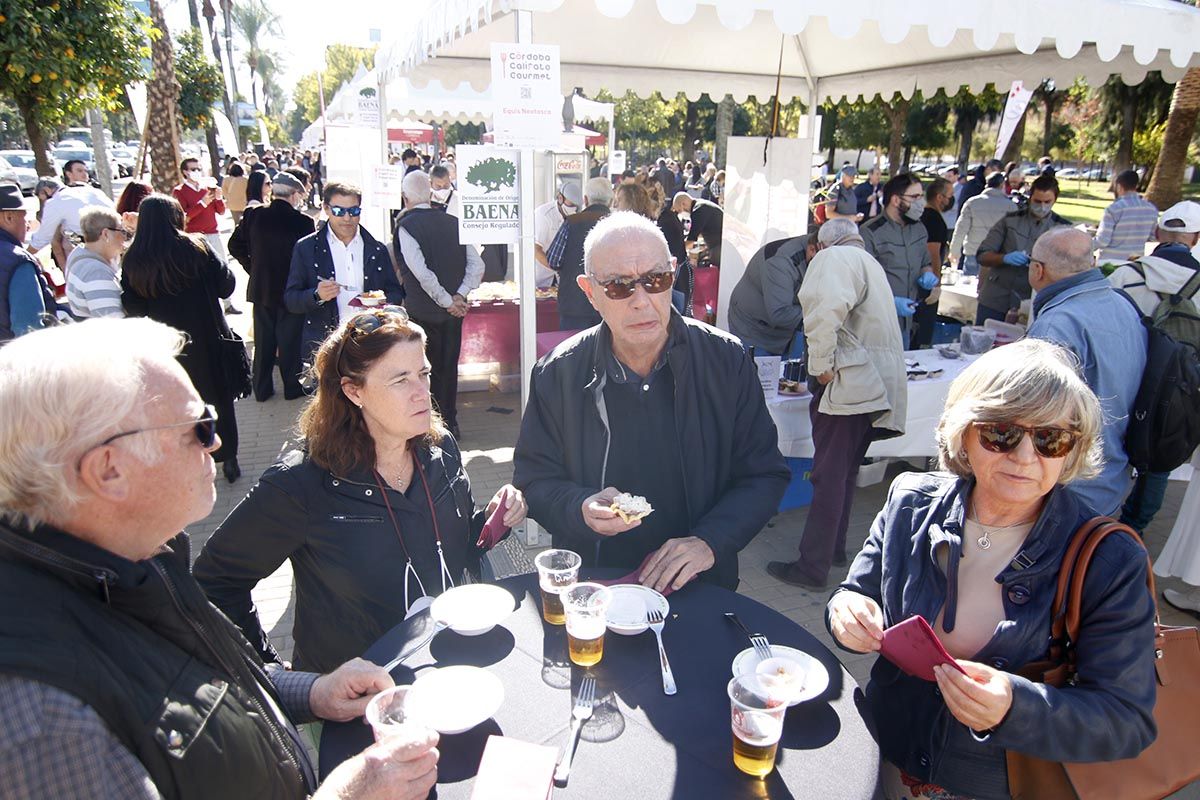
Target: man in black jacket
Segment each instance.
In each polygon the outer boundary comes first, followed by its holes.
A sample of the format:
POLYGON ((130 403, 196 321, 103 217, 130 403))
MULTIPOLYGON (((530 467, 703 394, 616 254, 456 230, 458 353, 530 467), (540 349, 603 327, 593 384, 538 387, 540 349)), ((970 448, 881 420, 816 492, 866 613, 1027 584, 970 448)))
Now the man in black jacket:
POLYGON ((297 209, 305 204, 304 187, 296 178, 286 172, 278 172, 271 183, 272 199, 270 205, 247 209, 229 241, 229 251, 243 266, 249 275, 248 300, 254 304, 254 329, 253 390, 256 401, 264 402, 274 394, 272 373, 278 357, 285 399, 295 399, 305 395, 300 382, 301 364, 301 344, 304 316, 288 311, 284 296, 294 249, 297 242, 314 231, 313 219, 297 209))
POLYGON ((406 297, 387 248, 360 225, 362 192, 357 186, 334 181, 326 184, 322 197, 326 221, 320 224, 316 232, 299 240, 293 250, 285 292, 285 301, 288 311, 305 316, 302 338, 301 359, 310 363, 323 340, 342 321, 365 308, 350 305, 361 293, 383 291, 387 304, 400 305, 406 297))
POLYGON ((598 222, 585 241, 585 273, 576 281, 604 322, 562 343, 536 365, 514 460, 514 484, 525 493, 531 515, 550 530, 555 546, 578 551, 585 565, 638 569, 640 582, 657 590, 678 588, 695 577, 732 589, 738 584, 738 554, 774 514, 790 479, 764 399, 756 369, 736 339, 714 328, 674 313, 669 300, 674 264, 658 226, 636 213, 619 211, 598 222), (645 497, 654 510, 642 520, 627 523, 610 508, 620 490, 645 497))
POLYGON ((584 273, 583 258, 584 241, 597 222, 608 214, 613 201, 612 185, 605 178, 591 178, 584 186, 584 210, 566 217, 550 246, 548 260, 550 268, 559 272, 557 304, 561 330, 581 330, 599 324, 600 318, 577 283, 577 278, 584 273))
POLYGON ((324 675, 292 671, 277 663, 265 664, 229 621, 208 603, 189 571, 189 537, 180 530, 210 514, 215 498, 213 453, 220 445, 211 408, 205 407, 178 361, 183 334, 151 319, 100 319, 31 333, 0 349, 0 452, 27 454, 24 463, 9 459, 0 464, 0 703, 0 767, 6 799, 97 797, 148 800, 163 798, 246 797, 286 800, 348 798, 424 798, 436 779, 436 736, 422 731, 374 746, 330 773, 321 789, 293 723, 324 719, 347 721, 361 716, 369 698, 393 684, 386 670, 357 658, 324 675), (48 410, 41 392, 65 399, 48 410))

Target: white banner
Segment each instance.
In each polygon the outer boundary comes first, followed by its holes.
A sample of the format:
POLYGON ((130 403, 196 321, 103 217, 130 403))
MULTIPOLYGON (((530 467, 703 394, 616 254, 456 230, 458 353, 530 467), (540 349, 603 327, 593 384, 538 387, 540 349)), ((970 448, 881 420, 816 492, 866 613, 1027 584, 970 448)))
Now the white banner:
POLYGON ((367 193, 367 205, 387 209, 403 208, 402 193, 401 189, 406 167, 399 165, 374 165, 371 169, 367 193))
POLYGON ((1013 81, 1008 95, 1000 128, 995 154, 995 158, 1001 159, 1008 145, 1018 123, 1025 111, 1034 91, 1025 87, 1022 81, 1013 81))
POLYGON ((457 145, 455 150, 458 184, 457 196, 461 204, 461 215, 459 219, 459 237, 462 244, 518 244, 520 236, 520 186, 518 177, 519 151, 487 145, 457 145))
POLYGON ((515 147, 554 148, 560 146, 563 124, 561 111, 564 101, 561 92, 559 46, 553 45, 491 43, 492 91, 494 106, 492 131, 496 145, 515 147))
POLYGON ((148 108, 148 88, 146 83, 140 81, 126 85, 126 91, 132 112, 139 131, 139 139, 145 131, 148 108))
POLYGON ((214 107, 212 113, 219 143, 223 150, 225 155, 239 155, 237 145, 237 139, 232 124, 224 112, 214 107))
POLYGON ((626 170, 627 158, 627 153, 623 150, 613 150, 609 159, 609 173, 610 177, 617 177, 626 170))

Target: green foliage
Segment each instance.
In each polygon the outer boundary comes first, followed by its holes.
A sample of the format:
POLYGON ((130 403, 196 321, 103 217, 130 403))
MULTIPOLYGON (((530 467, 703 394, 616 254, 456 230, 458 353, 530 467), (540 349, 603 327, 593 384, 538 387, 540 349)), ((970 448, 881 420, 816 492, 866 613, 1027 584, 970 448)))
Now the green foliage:
POLYGON ((844 101, 840 104, 837 124, 834 139, 838 147, 850 150, 868 150, 887 147, 888 139, 888 121, 880 101, 876 98, 869 102, 851 104, 844 101))
POLYGON ((6 0, 0 7, 0 80, 0 95, 12 99, 25 115, 32 115, 35 126, 52 126, 91 107, 115 109, 127 83, 145 79, 142 60, 149 57, 150 20, 121 0, 6 0))
POLYGON ((1140 128, 1134 133, 1132 154, 1134 164, 1149 165, 1156 164, 1159 153, 1162 149, 1166 125, 1165 121, 1159 124, 1140 128))
MULTIPOLYGON (((334 44, 326 47, 325 58, 326 68, 321 72, 326 102, 330 101, 339 89, 355 75, 360 65, 365 65, 367 69, 373 69, 377 47, 361 48, 340 44, 334 44)), ((292 93, 292 101, 295 106, 288 120, 288 126, 294 138, 298 140, 304 129, 320 116, 321 108, 317 71, 302 76, 297 82, 292 93)))
POLYGON ((446 147, 450 148, 463 143, 471 144, 480 141, 484 130, 483 125, 472 123, 463 123, 455 122, 444 127, 444 138, 446 147))
POLYGON ((175 56, 175 69, 181 88, 179 100, 180 122, 185 129, 206 127, 211 121, 211 110, 214 104, 221 100, 224 90, 222 71, 206 56, 205 42, 199 30, 190 28, 178 37, 175 56))
POLYGON ((939 151, 948 146, 952 138, 948 123, 950 107, 944 94, 940 92, 932 98, 926 100, 920 92, 914 92, 905 128, 904 143, 913 152, 939 151))
POLYGON ((510 160, 491 157, 477 163, 471 167, 467 174, 467 180, 471 183, 484 188, 487 193, 499 191, 502 186, 512 187, 515 182, 515 166, 510 160))

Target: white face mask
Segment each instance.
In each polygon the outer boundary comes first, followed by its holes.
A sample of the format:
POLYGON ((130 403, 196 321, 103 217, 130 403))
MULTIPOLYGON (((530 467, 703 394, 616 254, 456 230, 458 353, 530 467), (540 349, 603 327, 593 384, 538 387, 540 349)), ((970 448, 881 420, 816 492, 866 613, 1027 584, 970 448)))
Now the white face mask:
POLYGON ((920 221, 922 215, 926 204, 925 198, 921 197, 911 201, 908 208, 905 213, 906 217, 913 221, 920 221))
POLYGON ((1044 218, 1050 214, 1052 209, 1053 203, 1029 203, 1030 214, 1039 219, 1044 218))
POLYGON ((203 172, 199 169, 193 169, 188 172, 189 178, 194 182, 198 183, 202 180, 203 176, 203 172))
POLYGON ((431 191, 431 200, 436 203, 443 204, 447 204, 454 190, 447 188, 445 189, 435 189, 431 191))

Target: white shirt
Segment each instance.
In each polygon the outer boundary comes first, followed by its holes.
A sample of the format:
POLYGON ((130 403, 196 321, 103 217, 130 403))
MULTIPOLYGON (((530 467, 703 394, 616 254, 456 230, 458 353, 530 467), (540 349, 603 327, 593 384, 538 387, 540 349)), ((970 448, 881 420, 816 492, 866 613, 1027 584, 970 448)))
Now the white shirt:
POLYGON ((336 298, 340 320, 348 319, 351 301, 364 290, 363 254, 364 250, 361 231, 357 230, 354 237, 348 245, 343 244, 330 227, 327 231, 327 237, 334 269, 335 280, 342 285, 336 298))
MULTIPOLYGON (((541 247, 543 251, 548 253, 550 247, 564 219, 558 208, 556 200, 552 200, 537 207, 534 212, 535 236, 535 243, 541 247)), ((557 273, 537 262, 535 274, 535 280, 537 288, 547 288, 553 285, 554 278, 557 273)))
MULTIPOLYGON (((417 279, 423 289, 433 301, 447 310, 453 304, 453 293, 467 299, 469 293, 480 285, 484 271, 485 265, 475 245, 465 245, 466 253, 466 269, 462 283, 456 291, 452 293, 442 286, 438 277, 427 265, 418 243, 403 227, 397 227, 395 239, 399 246, 406 265, 417 279)), ((415 205, 411 208, 430 208, 429 203, 415 205)))
POLYGON ((39 250, 50 244, 57 229, 61 225, 66 232, 81 235, 79 220, 81 210, 89 206, 100 205, 111 209, 115 207, 112 199, 98 189, 86 184, 64 186, 46 203, 39 228, 30 238, 30 249, 39 250))

